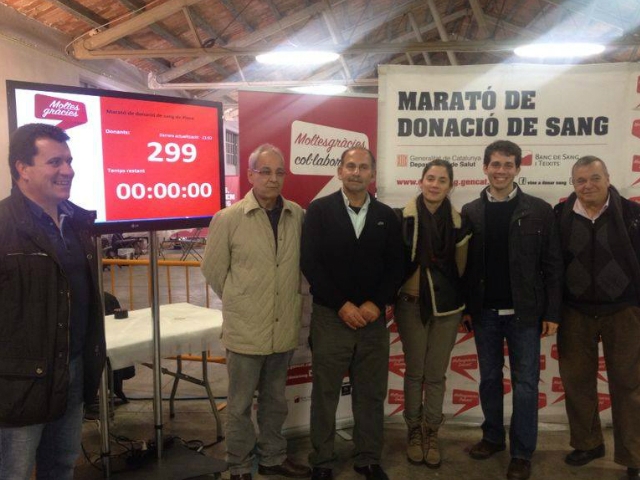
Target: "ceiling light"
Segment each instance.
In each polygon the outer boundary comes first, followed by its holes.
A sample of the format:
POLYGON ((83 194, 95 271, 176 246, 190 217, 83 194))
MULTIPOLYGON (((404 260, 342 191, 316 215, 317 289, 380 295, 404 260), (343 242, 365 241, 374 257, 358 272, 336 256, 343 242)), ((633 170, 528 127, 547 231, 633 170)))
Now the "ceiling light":
POLYGON ((332 62, 339 58, 339 54, 331 51, 278 51, 257 55, 256 60, 261 63, 273 65, 314 65, 332 62))
POLYGON ((332 95, 344 93, 347 89, 347 86, 343 85, 333 84, 326 85, 314 85, 295 87, 289 89, 297 93, 313 94, 320 95, 332 95))
POLYGON ((562 43, 542 43, 525 45, 514 49, 514 53, 520 57, 533 58, 555 58, 582 57, 599 54, 605 50, 605 45, 590 43, 562 43))

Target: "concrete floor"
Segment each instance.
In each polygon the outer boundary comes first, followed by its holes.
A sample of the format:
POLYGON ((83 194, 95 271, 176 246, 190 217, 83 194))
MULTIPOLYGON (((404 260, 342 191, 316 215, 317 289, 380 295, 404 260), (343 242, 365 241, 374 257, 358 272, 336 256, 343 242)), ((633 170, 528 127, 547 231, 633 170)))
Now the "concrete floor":
MULTIPOLYGON (((448 423, 441 429, 441 448, 443 452, 443 463, 441 468, 433 470, 423 466, 415 466, 408 463, 405 456, 406 430, 403 424, 389 422, 385 426, 385 445, 382 465, 392 480, 421 478, 474 480, 503 479, 510 459, 507 452, 502 452, 487 460, 477 461, 470 458, 467 453, 469 447, 479 440, 481 433, 478 425, 448 423)), ((625 468, 612 463, 613 437, 611 428, 604 429, 607 456, 582 467, 569 467, 562 459, 570 451, 567 425, 543 424, 540 428, 537 451, 533 460, 532 479, 549 480, 584 479, 626 479, 625 468)), ((137 374, 135 378, 125 381, 124 390, 131 401, 127 404, 116 407, 111 428, 112 479, 127 478, 126 474, 117 474, 125 465, 122 453, 127 451, 117 443, 115 436, 147 441, 154 439, 151 371, 143 366, 136 366, 137 374)), ((164 435, 179 437, 184 440, 199 440, 206 445, 216 441, 215 421, 202 387, 181 382, 178 393, 181 400, 177 402, 175 418, 169 419, 169 402, 163 402, 164 435)), ((360 480, 364 478, 352 470, 351 454, 352 442, 336 436, 336 449, 340 462, 333 475, 340 480, 360 480)), ((100 457, 100 438, 98 421, 86 420, 83 427, 83 447, 94 464, 100 457)), ((214 395, 221 398, 226 395, 227 381, 226 370, 223 365, 209 364, 209 373, 214 395)), ((289 450, 291 458, 304 464, 311 448, 308 436, 289 438, 289 450)), ((77 480, 95 480, 103 478, 103 473, 92 465, 83 457, 79 461, 75 476, 77 480)), ((148 306, 146 299, 146 272, 134 274, 135 297, 136 309, 148 306)), ((192 303, 203 305, 202 282, 197 271, 191 274, 192 303)), ((224 460, 224 442, 203 450, 206 455, 224 460)), ((169 396, 172 378, 163 376, 163 395, 169 396)), ((198 376, 200 364, 186 363, 186 372, 198 376)), ((126 289, 118 287, 118 296, 126 298, 126 289)), ((175 291, 179 281, 172 281, 175 296, 184 294, 175 291)), ((229 471, 222 473, 222 479, 229 479, 229 471)), ((163 361, 163 366, 171 368, 171 361, 163 361)), ((105 282, 108 282, 109 272, 105 272, 105 282)), ((212 476, 196 477, 203 480, 212 476)), ((223 422, 225 410, 221 411, 223 422)), ((256 473, 254 478, 262 478, 256 473)))
MULTIPOLYGON (((470 446, 481 438, 479 426, 447 423, 441 431, 441 447, 443 451, 443 463, 440 469, 433 470, 423 466, 415 466, 408 463, 405 454, 405 426, 397 423, 387 423, 385 427, 385 446, 383 456, 383 466, 392 480, 418 478, 480 480, 504 478, 509 461, 508 452, 502 452, 487 460, 477 461, 468 457, 467 452, 470 446)), ((605 441, 608 449, 606 457, 583 467, 569 467, 562 459, 570 451, 568 430, 565 425, 543 424, 540 428, 537 451, 534 457, 532 479, 556 480, 575 479, 626 479, 625 469, 612 462, 612 432, 610 428, 605 429, 605 441)), ((164 434, 170 436, 177 436, 185 440, 201 440, 205 445, 216 441, 215 422, 207 400, 194 398, 200 397, 204 391, 202 387, 181 383, 178 393, 183 400, 177 402, 175 419, 169 419, 168 402, 163 402, 164 434)), ((154 438, 152 401, 148 399, 151 395, 152 381, 151 370, 138 365, 136 378, 125 382, 124 390, 131 400, 129 404, 116 407, 111 433, 134 440, 150 441, 154 438)), ((336 448, 340 463, 334 474, 338 480, 360 480, 364 478, 352 470, 351 454, 352 442, 336 436, 336 448)), ((96 421, 85 421, 83 431, 83 446, 92 460, 99 458, 100 437, 96 421)), ((305 463, 311 447, 308 436, 289 438, 289 454, 296 462, 305 463)), ((210 368, 210 378, 214 379, 213 388, 215 397, 223 397, 226 389, 226 372, 224 366, 213 364, 210 368)), ((83 457, 76 471, 76 480, 95 480, 103 478, 102 472, 92 467, 83 457)), ((224 460, 224 442, 203 451, 207 455, 224 460)), ((115 473, 123 467, 123 459, 115 457, 112 462, 112 468, 115 473)), ((112 455, 116 456, 125 451, 112 439, 112 455)), ((171 379, 164 377, 163 394, 168 395, 170 391, 171 379)), ((195 377, 199 369, 198 364, 192 364, 187 367, 195 377)), ((221 478, 228 479, 230 473, 224 472, 221 478)), ((112 477, 116 479, 124 476, 116 473, 112 477)), ((212 477, 196 477, 203 479, 212 477)))

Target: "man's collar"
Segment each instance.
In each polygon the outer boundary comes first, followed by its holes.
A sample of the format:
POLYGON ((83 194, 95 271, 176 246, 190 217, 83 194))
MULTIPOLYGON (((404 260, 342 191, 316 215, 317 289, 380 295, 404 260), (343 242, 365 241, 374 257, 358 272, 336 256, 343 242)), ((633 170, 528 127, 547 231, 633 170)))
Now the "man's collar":
MULTIPOLYGON (((23 194, 26 203, 35 216, 39 219, 43 219, 43 215, 47 215, 42 207, 33 201, 23 194)), ((62 201, 58 206, 58 216, 64 215, 69 217, 73 217, 73 210, 70 205, 68 201, 62 201)))
MULTIPOLYGON (((360 208, 361 210, 365 210, 365 212, 371 202, 369 193, 367 190, 365 201, 361 207, 360 208)), ((349 198, 348 198, 343 189, 344 188, 340 188, 340 190, 346 208, 349 208, 350 204, 349 198)))
POLYGON ((496 202, 506 202, 511 200, 516 197, 517 193, 518 195, 519 188, 518 184, 514 182, 513 184, 514 188, 513 189, 506 198, 502 199, 499 199, 495 197, 490 193, 490 188, 492 187, 487 187, 486 192, 486 194, 488 201, 493 203, 496 202))
POLYGON ((573 211, 577 214, 586 218, 594 222, 608 209, 610 203, 611 197, 610 191, 605 202, 601 208, 596 214, 595 216, 591 217, 586 209, 580 201, 580 199, 576 197, 573 208, 573 211))

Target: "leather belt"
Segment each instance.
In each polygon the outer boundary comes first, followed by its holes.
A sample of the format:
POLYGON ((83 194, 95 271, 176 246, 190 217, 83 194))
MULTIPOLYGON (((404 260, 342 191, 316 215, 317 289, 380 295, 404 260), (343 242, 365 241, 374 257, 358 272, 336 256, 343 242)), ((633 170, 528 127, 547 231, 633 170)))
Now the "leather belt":
POLYGON ((419 304, 420 301, 419 296, 416 296, 404 293, 400 293, 399 295, 399 299, 405 302, 413 304, 419 304))

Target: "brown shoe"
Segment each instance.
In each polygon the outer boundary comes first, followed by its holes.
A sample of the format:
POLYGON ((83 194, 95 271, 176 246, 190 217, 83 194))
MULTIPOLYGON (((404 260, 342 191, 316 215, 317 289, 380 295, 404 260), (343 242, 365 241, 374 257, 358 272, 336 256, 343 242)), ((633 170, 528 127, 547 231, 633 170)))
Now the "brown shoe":
POLYGON ((412 427, 408 427, 407 442, 407 460, 414 465, 418 465, 423 463, 424 456, 423 449, 423 434, 422 427, 420 424, 412 427))
POLYGON ((525 480, 529 478, 531 473, 531 463, 529 460, 517 458, 512 458, 508 468, 507 475, 507 480, 525 480))
POLYGON ((503 444, 496 444, 483 439, 476 444, 470 449, 469 454, 473 459, 482 460, 487 459, 496 453, 500 452, 505 450, 506 446, 503 444))
POLYGON ((263 476, 274 475, 278 475, 290 478, 306 478, 311 476, 311 469, 307 466, 296 464, 287 459, 280 465, 270 466, 258 465, 258 473, 263 476))

